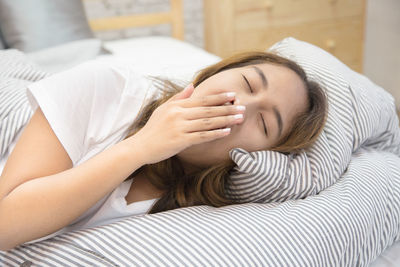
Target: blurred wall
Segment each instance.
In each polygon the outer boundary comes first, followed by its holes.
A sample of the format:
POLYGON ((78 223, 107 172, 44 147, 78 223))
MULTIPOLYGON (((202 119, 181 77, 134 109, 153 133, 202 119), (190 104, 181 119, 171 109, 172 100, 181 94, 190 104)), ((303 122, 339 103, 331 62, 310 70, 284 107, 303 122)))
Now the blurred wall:
MULTIPOLYGON (((366 0, 366 23, 364 57, 364 68, 363 72, 373 81, 387 90, 396 98, 398 107, 400 108, 400 0, 366 0)), ((118 15, 167 11, 169 8, 169 0, 100 0, 96 1, 84 1, 88 18, 94 18, 118 15)), ((204 47, 203 19, 203 0, 183 0, 184 6, 185 40, 199 47, 204 47)), ((171 29, 169 25, 160 25, 158 26, 146 27, 115 31, 96 33, 97 37, 107 40, 126 38, 139 36, 158 35, 163 35, 170 36, 171 29)))
MULTIPOLYGON (((84 1, 86 12, 89 19, 111 16, 129 14, 135 14, 157 12, 164 12, 169 10, 170 4, 170 0, 100 0, 96 1, 84 1)), ((204 47, 203 36, 203 0, 183 0, 184 10, 185 41, 193 44, 199 47, 204 47)), ((164 24, 166 25, 161 25, 114 31, 100 32, 96 33, 97 37, 103 40, 109 40, 133 37, 155 35, 160 35, 171 36, 171 26, 164 24)))
POLYGON ((367 11, 364 56, 364 74, 377 84, 381 86, 392 94, 396 99, 397 106, 400 111, 400 0, 367 0, 367 11))

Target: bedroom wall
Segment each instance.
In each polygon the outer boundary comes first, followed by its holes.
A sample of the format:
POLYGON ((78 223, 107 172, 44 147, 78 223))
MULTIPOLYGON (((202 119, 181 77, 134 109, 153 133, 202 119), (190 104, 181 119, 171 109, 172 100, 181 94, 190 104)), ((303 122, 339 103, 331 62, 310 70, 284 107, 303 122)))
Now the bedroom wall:
MULTIPOLYGON (((364 61, 364 73, 376 83, 390 92, 396 99, 398 108, 400 108, 400 54, 397 49, 400 45, 400 16, 397 14, 400 9, 400 0, 366 0, 367 5, 365 38, 364 61)), ((169 8, 169 0, 99 0, 95 1, 84 1, 88 18, 94 18, 118 15, 167 11, 169 8)), ((183 0, 184 6, 185 40, 186 41, 204 49, 203 16, 203 0, 183 0)), ((97 37, 106 40, 134 37, 137 36, 160 35, 170 36, 170 25, 158 25, 160 26, 145 27, 125 30, 97 33, 97 37)))
MULTIPOLYGON (((169 0, 99 0, 97 1, 84 1, 86 12, 89 19, 126 14, 133 14, 168 11, 170 6, 169 0)), ((183 0, 184 10, 185 41, 186 41, 200 47, 204 47, 203 40, 203 0, 183 0)), ((159 26, 144 27, 124 30, 96 33, 97 37, 104 40, 108 40, 126 38, 139 36, 158 35, 162 35, 171 36, 171 27, 168 25, 157 25, 159 26)))
POLYGON ((390 92, 396 99, 397 106, 400 111, 400 29, 400 0, 367 0, 367 10, 365 39, 364 60, 364 74, 376 83, 390 92))

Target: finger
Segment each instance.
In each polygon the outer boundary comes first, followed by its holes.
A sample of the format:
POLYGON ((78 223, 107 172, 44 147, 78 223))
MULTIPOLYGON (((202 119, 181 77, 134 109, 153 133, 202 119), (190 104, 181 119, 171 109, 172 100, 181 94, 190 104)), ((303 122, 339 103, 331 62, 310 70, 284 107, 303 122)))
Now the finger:
POLYGON ((193 82, 192 84, 191 82, 188 86, 183 89, 183 91, 181 91, 177 97, 177 99, 182 99, 189 98, 193 92, 194 90, 193 82))
POLYGON ((222 128, 224 129, 220 129, 205 131, 189 133, 189 138, 191 142, 191 144, 195 145, 198 144, 215 140, 226 136, 230 134, 231 129, 229 128, 222 128))
POLYGON ((222 116, 209 118, 205 118, 187 121, 184 123, 188 124, 185 127, 186 132, 198 132, 228 127, 230 125, 241 123, 243 120, 243 114, 236 114, 234 115, 222 116))
POLYGON ((194 90, 194 88, 193 83, 190 83, 189 85, 185 87, 182 91, 176 94, 172 97, 169 100, 169 101, 183 99, 189 98, 192 94, 194 90))
POLYGON ((235 98, 235 92, 226 92, 228 93, 224 93, 209 95, 198 97, 188 98, 181 101, 180 106, 185 107, 189 107, 210 106, 217 106, 225 104, 227 102, 233 101, 235 98))
POLYGON ((216 117, 237 114, 246 112, 245 111, 245 106, 237 105, 224 105, 222 106, 215 106, 199 107, 195 107, 186 109, 184 114, 184 119, 191 120, 206 118, 216 117))

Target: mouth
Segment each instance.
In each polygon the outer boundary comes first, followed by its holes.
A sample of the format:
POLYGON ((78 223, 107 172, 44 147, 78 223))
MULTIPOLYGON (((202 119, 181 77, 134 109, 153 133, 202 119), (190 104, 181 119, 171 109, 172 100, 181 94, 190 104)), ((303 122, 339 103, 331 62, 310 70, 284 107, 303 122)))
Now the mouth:
POLYGON ((233 100, 229 102, 226 102, 224 105, 223 103, 224 107, 226 105, 234 105, 234 100, 233 100))
MULTIPOLYGON (((222 105, 225 106, 230 105, 234 105, 234 100, 233 100, 229 102, 227 102, 224 104, 222 105)), ((227 125, 225 126, 217 129, 222 129, 230 127, 232 131, 232 129, 234 125, 227 125)))

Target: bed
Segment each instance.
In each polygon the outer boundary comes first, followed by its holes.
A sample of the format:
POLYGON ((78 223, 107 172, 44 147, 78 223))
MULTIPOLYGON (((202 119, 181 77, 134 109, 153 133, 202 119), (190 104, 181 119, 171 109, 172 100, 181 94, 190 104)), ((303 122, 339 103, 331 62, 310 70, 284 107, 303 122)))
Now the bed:
MULTIPOLYGON (((53 238, 0 253, 0 264, 8 266, 207 266, 399 266, 400 234, 400 134, 399 123, 391 96, 367 79, 343 67, 336 59, 315 47, 292 38, 286 38, 269 49, 299 62, 313 75, 326 82, 327 87, 343 90, 344 96, 331 94, 330 124, 327 130, 314 150, 289 159, 278 154, 263 152, 250 154, 240 150, 231 153, 240 168, 251 165, 265 173, 286 173, 287 177, 278 188, 261 186, 266 176, 253 176, 243 170, 232 177, 231 194, 243 198, 245 203, 218 208, 203 205, 125 219, 109 225, 63 234, 53 238), (248 192, 241 184, 244 180, 261 188, 256 192, 248 192), (354 131, 347 134, 345 125, 357 125, 354 131), (343 80, 331 79, 328 73, 340 74, 343 80), (335 127, 346 134, 342 136, 334 131, 335 127), (345 109, 350 108, 354 117, 349 116, 345 109), (300 166, 311 167, 307 173, 300 166), (322 177, 318 182, 312 181, 316 177, 322 177), (346 92, 346 87, 354 87, 346 92), (330 158, 330 162, 320 160, 330 158), (382 101, 373 101, 378 97, 382 101)), ((155 14, 90 21, 92 30, 149 25, 168 22, 173 24, 172 37, 153 36, 103 42, 94 38, 72 41, 36 51, 26 52, 10 49, 0 51, 0 83, 15 81, 13 92, 19 92, 22 100, 25 85, 90 59, 117 58, 131 65, 139 72, 166 77, 185 84, 203 67, 217 62, 220 58, 183 41, 182 2, 173 0, 170 14, 155 14)), ((16 115, 24 114, 25 123, 30 114, 24 99, 12 111, 15 117, 5 116, 6 110, 0 109, 1 127, 15 127, 16 115)), ((18 120, 20 128, 8 131, 8 136, 0 135, 2 157, 10 149, 10 145, 24 124, 24 120, 18 120)))

